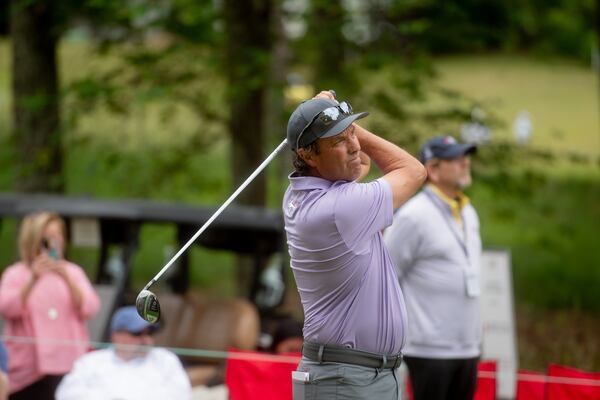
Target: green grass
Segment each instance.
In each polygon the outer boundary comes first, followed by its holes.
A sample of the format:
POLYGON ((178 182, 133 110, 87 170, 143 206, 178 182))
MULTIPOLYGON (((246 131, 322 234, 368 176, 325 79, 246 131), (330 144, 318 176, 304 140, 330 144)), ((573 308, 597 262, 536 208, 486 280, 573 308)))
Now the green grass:
POLYGON ((440 81, 443 85, 460 91, 488 105, 507 124, 494 132, 499 137, 512 140, 512 122, 520 110, 529 110, 534 127, 532 145, 540 148, 554 150, 558 152, 571 152, 596 157, 600 156, 599 93, 598 78, 591 69, 571 62, 558 60, 540 60, 521 56, 488 55, 444 58, 435 62, 440 74, 440 81))

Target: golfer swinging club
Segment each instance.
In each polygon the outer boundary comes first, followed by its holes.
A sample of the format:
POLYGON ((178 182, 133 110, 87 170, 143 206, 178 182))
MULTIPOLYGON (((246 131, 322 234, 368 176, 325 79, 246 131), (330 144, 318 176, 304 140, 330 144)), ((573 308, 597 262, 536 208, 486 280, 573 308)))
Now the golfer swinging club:
POLYGON ((355 121, 366 116, 366 112, 354 114, 348 102, 336 102, 333 92, 324 92, 299 105, 288 120, 287 141, 293 152, 295 172, 289 176, 290 184, 284 196, 283 207, 291 264, 304 311, 304 345, 300 365, 292 374, 294 400, 310 399, 399 399, 398 372, 405 333, 406 311, 393 263, 383 242, 381 231, 392 223, 393 210, 409 199, 425 181, 426 172, 421 163, 399 147, 358 126, 355 121), (383 172, 383 177, 368 183, 358 183, 368 172, 371 158, 383 172))

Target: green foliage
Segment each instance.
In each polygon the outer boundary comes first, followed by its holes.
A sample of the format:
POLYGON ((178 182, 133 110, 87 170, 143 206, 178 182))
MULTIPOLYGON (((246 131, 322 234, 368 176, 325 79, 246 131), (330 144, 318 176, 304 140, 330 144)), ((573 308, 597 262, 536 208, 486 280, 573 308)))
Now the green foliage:
POLYGON ((176 0, 171 3, 170 12, 165 22, 165 25, 168 31, 173 32, 180 36, 199 43, 212 43, 217 41, 219 32, 213 28, 213 22, 218 18, 218 13, 214 6, 212 1, 184 0, 176 0))
MULTIPOLYGON (((234 255, 230 252, 210 250, 194 245, 189 251, 190 269, 190 284, 195 288, 201 288, 207 295, 219 297, 235 296, 235 270, 234 255)), ((142 229, 140 236, 140 247, 133 260, 132 279, 135 286, 140 287, 150 280, 178 249, 178 245, 175 241, 176 233, 174 228, 162 225, 146 224, 142 229)), ((176 267, 168 272, 173 273, 176 267)), ((168 275, 164 278, 168 279, 168 275)))
POLYGON ((429 0, 416 0, 410 1, 396 0, 389 2, 375 3, 370 10, 374 26, 372 38, 376 48, 382 48, 388 52, 408 54, 417 51, 438 55, 471 52, 486 52, 500 50, 530 50, 544 54, 569 56, 584 61, 589 60, 591 50, 596 43, 594 37, 596 27, 594 17, 597 12, 594 0, 575 1, 565 0, 533 0, 523 1, 485 0, 457 0, 449 2, 441 2, 429 0))
MULTIPOLYGON (((478 106, 486 109, 489 116, 487 121, 492 127, 500 123, 492 109, 487 110, 487 105, 455 90, 446 88, 437 78, 428 59, 408 63, 389 63, 374 70, 362 68, 364 78, 361 82, 359 90, 352 99, 353 107, 357 110, 369 110, 372 114, 360 124, 415 153, 426 137, 445 132, 455 134, 462 122, 469 119, 472 108, 478 106)), ((340 95, 346 94, 340 91, 340 95)))
POLYGON ((592 47, 596 45, 595 35, 596 23, 593 16, 597 14, 596 3, 592 0, 574 1, 564 0, 555 0, 550 2, 541 0, 524 2, 517 2, 520 12, 512 12, 512 31, 515 38, 515 47, 522 48, 529 48, 547 54, 559 54, 576 58, 588 62, 592 47))
POLYGON ((195 146, 192 139, 188 142, 172 144, 147 142, 131 148, 123 147, 119 148, 111 141, 93 141, 86 139, 71 142, 69 155, 67 159, 67 193, 78 195, 91 195, 95 197, 150 198, 184 202, 215 203, 223 199, 229 186, 228 168, 224 168, 226 163, 224 141, 218 146, 215 142, 210 148, 195 146))
POLYGON ((600 283, 600 254, 596 251, 599 226, 595 221, 600 221, 600 170, 588 169, 586 174, 561 177, 548 173, 559 163, 559 159, 548 154, 517 149, 506 143, 482 148, 474 166, 476 185, 469 191, 480 216, 484 245, 490 247, 501 247, 510 249, 512 256, 516 298, 518 302, 546 308, 573 308, 600 313, 600 294, 596 289, 600 283))
POLYGON ((452 52, 476 51, 497 49, 502 47, 509 28, 510 8, 509 4, 504 1, 474 0, 462 0, 449 2, 426 2, 428 6, 427 13, 431 21, 429 29, 424 31, 419 41, 433 52, 437 54, 446 54, 452 52))
MULTIPOLYGON (((3 135, 0 130, 0 165, 5 166, 10 166, 14 165, 15 153, 14 155, 15 149, 14 142, 13 138, 7 135, 3 135)), ((13 186, 14 172, 12 168, 8 167, 0 168, 0 191, 10 191, 13 186)))
MULTIPOLYGON (((193 141, 170 144, 148 140, 145 145, 117 147, 112 140, 82 138, 77 140, 71 138, 66 146, 70 149, 66 162, 66 194, 73 196, 89 196, 97 198, 140 198, 191 204, 218 204, 229 195, 230 179, 226 155, 227 141, 220 140, 207 147, 194 146, 193 141)), ((191 282, 193 286, 205 288, 216 295, 233 294, 235 287, 233 254, 197 248, 191 251, 191 282)), ((133 267, 133 285, 139 286, 148 281, 160 268, 176 246, 174 228, 163 225, 147 225, 141 232, 140 249, 135 255, 133 267)), ((0 222, 0 262, 3 267, 17 260, 16 243, 17 224, 15 220, 5 219, 0 222)), ((11 146, 6 146, 7 139, 0 136, 0 163, 8 167, 0 170, 0 191, 10 191, 12 185, 11 146)), ((93 276, 99 255, 97 251, 77 248, 70 248, 69 252, 71 259, 80 264, 93 276)))
POLYGON ((310 7, 306 20, 310 34, 303 39, 304 46, 297 47, 301 52, 305 61, 314 68, 312 81, 316 87, 323 88, 338 87, 342 86, 349 87, 353 81, 348 69, 347 54, 346 50, 348 46, 342 31, 346 18, 346 13, 341 0, 311 0, 310 7))

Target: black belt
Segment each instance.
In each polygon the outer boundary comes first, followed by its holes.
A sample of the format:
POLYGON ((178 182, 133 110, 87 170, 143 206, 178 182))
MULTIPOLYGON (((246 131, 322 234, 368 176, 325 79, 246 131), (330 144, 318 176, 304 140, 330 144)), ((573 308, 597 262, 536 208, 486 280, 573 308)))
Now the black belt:
POLYGON ((343 347, 327 345, 321 345, 317 343, 309 342, 304 342, 302 351, 302 355, 312 361, 321 362, 334 362, 352 364, 368 367, 383 369, 389 368, 394 369, 400 366, 402 359, 402 354, 392 355, 385 355, 347 348, 343 347))

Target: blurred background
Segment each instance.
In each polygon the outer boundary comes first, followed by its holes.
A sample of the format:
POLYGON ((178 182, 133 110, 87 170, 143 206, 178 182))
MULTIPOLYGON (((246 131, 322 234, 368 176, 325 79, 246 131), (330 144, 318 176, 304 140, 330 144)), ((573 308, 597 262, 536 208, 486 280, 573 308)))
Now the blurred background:
MULTIPOLYGON (((520 366, 543 371, 550 361, 600 371, 600 112, 599 54, 600 0, 252 0, 13 0, 0 3, 0 192, 53 193, 99 199, 142 199, 210 206, 218 206, 284 137, 287 118, 296 105, 320 90, 335 88, 339 98, 350 101, 354 109, 372 113, 360 124, 415 153, 426 137, 444 133, 481 145, 474 163, 474 186, 467 191, 480 215, 484 247, 511 250, 520 366)), ((239 261, 234 253, 193 248, 191 287, 215 296, 236 296, 241 291, 239 261)), ((140 288, 158 271, 175 247, 173 228, 148 223, 142 227, 139 248, 134 259, 132 285, 140 288)), ((278 209, 291 167, 287 150, 242 195, 237 203, 278 209)), ((3 218, 0 233, 0 264, 3 268, 18 258, 15 238, 19 221, 3 218)), ((281 308, 299 318, 303 316, 291 277, 286 277, 290 286, 281 308)), ((93 268, 98 252, 73 247, 70 257, 86 268, 93 268)))

